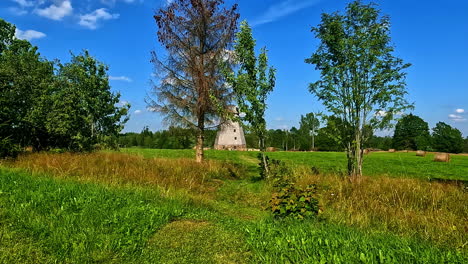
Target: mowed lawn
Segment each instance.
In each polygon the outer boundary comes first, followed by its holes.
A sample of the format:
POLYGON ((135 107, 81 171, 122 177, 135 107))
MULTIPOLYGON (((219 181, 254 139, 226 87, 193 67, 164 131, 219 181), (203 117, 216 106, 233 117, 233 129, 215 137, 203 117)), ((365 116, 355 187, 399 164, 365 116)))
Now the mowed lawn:
POLYGON ((454 156, 451 163, 445 164, 432 162, 432 157, 420 158, 411 153, 373 153, 366 157, 365 166, 366 175, 359 185, 352 184, 342 175, 345 164, 344 153, 317 153, 277 152, 269 153, 271 158, 286 161, 300 184, 317 183, 321 212, 316 218, 306 220, 276 219, 265 208, 274 190, 270 183, 258 179, 256 152, 206 151, 208 161, 200 165, 193 161, 194 150, 123 149, 119 152, 103 152, 83 154, 66 153, 62 154, 43 153, 20 156, 17 160, 0 162, 0 263, 449 263, 468 263, 468 192, 458 183, 425 180, 431 178, 466 180, 468 157, 454 156), (319 169, 320 174, 308 174, 319 169))
MULTIPOLYGON (((381 152, 374 152, 364 157, 364 174, 367 176, 381 176, 424 179, 436 179, 459 180, 468 181, 468 156, 460 155, 451 155, 451 161, 448 163, 434 162, 434 153, 428 153, 426 157, 419 157, 413 152, 406 153, 402 152, 393 153, 381 152)), ((344 174, 346 171, 346 157, 345 153, 330 152, 271 152, 267 155, 272 159, 276 159, 284 161, 292 165, 314 167, 322 173, 337 174, 344 174)), ((206 159, 234 162, 249 167, 249 172, 256 173, 257 169, 256 165, 258 152, 219 151, 213 150, 205 151, 206 159)), ((136 154, 149 158, 194 158, 195 154, 193 150, 171 150, 128 148, 121 150, 122 152, 136 154)))

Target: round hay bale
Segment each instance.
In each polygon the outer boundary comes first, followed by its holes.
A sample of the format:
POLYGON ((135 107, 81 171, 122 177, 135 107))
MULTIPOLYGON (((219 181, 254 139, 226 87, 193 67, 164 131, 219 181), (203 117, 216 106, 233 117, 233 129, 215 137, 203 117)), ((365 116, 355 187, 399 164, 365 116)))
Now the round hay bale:
POLYGON ((269 147, 265 150, 268 152, 275 152, 276 150, 277 149, 273 147, 269 147))
POLYGON ((419 150, 416 152, 416 156, 423 157, 427 156, 426 155, 426 151, 419 150))
POLYGON ((450 162, 450 154, 446 153, 436 153, 434 159, 435 162, 450 162))
POLYGON ((370 152, 370 150, 368 149, 364 149, 363 152, 364 155, 368 155, 370 152))
POLYGON ((394 149, 389 149, 388 152, 390 153, 394 153, 397 151, 394 149))

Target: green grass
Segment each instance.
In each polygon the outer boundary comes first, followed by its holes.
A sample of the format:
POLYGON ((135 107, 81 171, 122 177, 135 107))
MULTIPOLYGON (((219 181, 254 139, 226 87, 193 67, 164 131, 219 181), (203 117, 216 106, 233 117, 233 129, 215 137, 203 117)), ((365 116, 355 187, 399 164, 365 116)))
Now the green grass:
POLYGON ((250 182, 246 180, 230 181, 219 190, 219 199, 208 203, 200 203, 188 197, 175 195, 167 196, 156 189, 129 185, 120 187, 55 179, 47 176, 27 173, 17 169, 0 168, 0 263, 240 263, 464 263, 468 260, 466 252, 433 245, 428 242, 384 232, 366 230, 315 220, 300 222, 286 222, 273 220, 266 213, 257 213, 256 217, 244 217, 243 210, 252 210, 258 206, 254 201, 251 205, 243 203, 238 192, 244 192, 250 195, 261 192, 265 187, 262 183, 250 182), (229 200, 232 195, 238 195, 229 200))
MULTIPOLYGON (((396 153, 376 152, 365 156, 364 161, 364 174, 368 176, 383 176, 407 178, 432 179, 463 180, 468 182, 468 156, 452 155, 452 159, 450 163, 433 162, 434 154, 429 154, 425 157, 417 157, 413 152, 407 153, 398 152, 396 153)), ((344 153, 328 152, 272 152, 267 154, 271 158, 281 160, 293 165, 301 165, 312 167, 316 167, 320 172, 333 174, 340 173, 345 173, 346 165, 346 157, 344 153)), ((257 152, 247 152, 225 151, 208 150, 205 153, 207 159, 226 161, 241 164, 248 168, 249 173, 253 175, 257 172, 256 160, 257 152)), ((172 158, 194 158, 194 150, 170 150, 148 149, 130 148, 128 149, 122 149, 122 152, 136 154, 149 158, 157 157, 172 158)))

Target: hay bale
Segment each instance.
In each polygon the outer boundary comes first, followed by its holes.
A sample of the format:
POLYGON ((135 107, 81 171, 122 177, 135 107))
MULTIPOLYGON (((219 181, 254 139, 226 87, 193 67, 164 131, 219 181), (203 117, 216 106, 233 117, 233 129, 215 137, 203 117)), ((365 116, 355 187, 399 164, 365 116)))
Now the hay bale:
POLYGON ((390 153, 394 153, 397 151, 394 149, 389 149, 388 152, 390 153))
POLYGON ((450 162, 450 154, 446 153, 436 153, 434 159, 435 162, 450 162))
POLYGON ((364 149, 363 152, 364 155, 368 155, 370 152, 370 150, 368 149, 364 149))
POLYGON ((268 152, 275 152, 276 150, 277 149, 273 147, 269 147, 265 150, 268 152))
POLYGON ((426 151, 419 150, 416 152, 416 156, 423 157, 427 156, 426 155, 426 151))

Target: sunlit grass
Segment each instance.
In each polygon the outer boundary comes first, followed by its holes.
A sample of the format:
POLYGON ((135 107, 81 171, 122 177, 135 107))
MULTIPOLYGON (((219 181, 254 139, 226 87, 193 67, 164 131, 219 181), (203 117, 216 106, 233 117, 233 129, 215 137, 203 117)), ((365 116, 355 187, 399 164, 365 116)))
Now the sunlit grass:
MULTIPOLYGON (((318 184, 318 196, 322 210, 319 218, 302 222, 273 220, 265 208, 273 190, 269 183, 258 179, 256 153, 220 151, 207 151, 208 161, 199 165, 191 159, 191 150, 176 151, 131 149, 132 154, 109 152, 82 154, 55 154, 41 153, 22 156, 16 161, 3 162, 0 174, 0 263, 10 263, 16 259, 23 263, 44 263, 57 262, 80 263, 99 262, 134 263, 319 263, 463 263, 467 261, 468 193, 458 184, 427 181, 425 177, 410 177, 372 174, 364 177, 360 183, 350 183, 339 171, 340 163, 332 160, 343 158, 342 153, 293 153, 281 152, 269 153, 275 158, 285 160, 290 165, 299 184, 318 184)), ((368 163, 381 162, 385 165, 396 160, 390 153, 374 153, 365 158, 368 163)), ((437 169, 438 164, 412 157, 408 153, 398 154, 405 164, 421 162, 437 169)), ((466 160, 455 158, 462 163, 466 160)))

